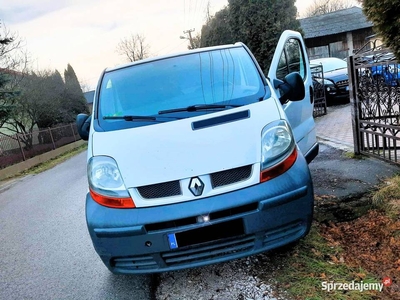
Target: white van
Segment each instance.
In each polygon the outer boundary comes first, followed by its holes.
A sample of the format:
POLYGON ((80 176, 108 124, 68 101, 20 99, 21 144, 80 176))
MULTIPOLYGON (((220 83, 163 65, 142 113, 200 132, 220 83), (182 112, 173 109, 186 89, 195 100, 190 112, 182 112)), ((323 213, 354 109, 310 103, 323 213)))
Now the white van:
POLYGON ((114 273, 153 273, 202 266, 252 255, 294 242, 307 234, 312 222, 314 195, 308 164, 318 153, 313 112, 312 81, 306 49, 300 34, 292 31, 285 31, 280 38, 266 78, 249 49, 241 43, 193 50, 173 55, 143 60, 119 67, 107 69, 102 74, 96 91, 92 116, 79 115, 77 119, 78 129, 83 139, 88 139, 88 171, 89 191, 86 197, 86 215, 88 228, 95 249, 107 267, 114 273))

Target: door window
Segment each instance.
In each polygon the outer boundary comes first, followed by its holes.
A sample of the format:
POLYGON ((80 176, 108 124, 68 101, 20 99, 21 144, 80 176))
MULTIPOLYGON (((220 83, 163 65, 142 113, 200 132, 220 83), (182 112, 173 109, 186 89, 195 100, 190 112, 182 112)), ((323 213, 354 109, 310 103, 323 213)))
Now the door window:
POLYGON ((281 54, 280 59, 278 63, 278 68, 276 72, 276 77, 281 80, 282 80, 290 73, 294 72, 298 72, 304 80, 306 73, 306 66, 304 56, 302 49, 301 44, 297 39, 292 38, 287 41, 283 50, 281 54))

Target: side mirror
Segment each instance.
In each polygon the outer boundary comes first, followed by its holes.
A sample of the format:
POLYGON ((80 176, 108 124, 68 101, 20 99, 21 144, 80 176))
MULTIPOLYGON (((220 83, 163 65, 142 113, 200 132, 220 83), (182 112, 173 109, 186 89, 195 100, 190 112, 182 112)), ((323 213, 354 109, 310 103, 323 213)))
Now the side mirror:
POLYGON ((80 136, 83 140, 87 141, 89 137, 90 128, 91 116, 90 114, 90 116, 86 114, 78 114, 76 120, 77 129, 80 136))
POLYGON ((287 75, 286 75, 283 81, 274 78, 274 87, 279 88, 282 92, 280 99, 281 103, 287 102, 288 100, 295 101, 303 100, 305 96, 305 88, 303 80, 299 73, 293 72, 287 75))

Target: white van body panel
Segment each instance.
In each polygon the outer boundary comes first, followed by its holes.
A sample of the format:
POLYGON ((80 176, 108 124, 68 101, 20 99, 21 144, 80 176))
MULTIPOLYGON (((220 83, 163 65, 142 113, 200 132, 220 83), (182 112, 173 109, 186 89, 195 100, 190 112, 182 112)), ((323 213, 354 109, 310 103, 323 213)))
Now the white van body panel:
MULTIPOLYGON (((247 165, 252 165, 261 161, 261 131, 267 124, 281 118, 276 99, 271 98, 247 106, 175 121, 128 129, 106 132, 96 132, 92 135, 93 151, 94 156, 104 155, 114 158, 118 165, 126 188, 130 189, 142 186, 184 179, 188 180, 193 177, 212 173, 247 165), (246 119, 230 122, 196 130, 192 130, 192 123, 198 121, 248 110, 250 117, 246 119), (162 168, 159 167, 162 161, 162 168)), ((132 195, 138 207, 142 206, 157 205, 207 197, 218 192, 214 189, 211 194, 204 191, 201 197, 195 197, 189 193, 180 197, 171 197, 171 199, 146 200, 141 201, 138 194, 132 195)), ((254 170, 255 176, 248 181, 246 185, 259 183, 259 170, 254 170)), ((227 189, 220 189, 219 193, 227 192, 227 189)), ((136 192, 130 190, 131 194, 136 192)), ((239 188, 236 184, 235 189, 239 188)))
POLYGON ((278 64, 283 50, 288 40, 293 39, 298 40, 303 53, 305 65, 305 78, 303 78, 305 87, 305 98, 301 101, 289 101, 282 105, 283 108, 291 126, 294 136, 299 147, 303 154, 306 155, 317 142, 316 137, 315 124, 313 116, 313 111, 314 105, 312 91, 312 79, 310 71, 309 62, 306 49, 300 33, 295 31, 286 30, 282 34, 277 45, 269 70, 268 77, 270 79, 272 87, 279 96, 279 90, 273 86, 273 82, 277 77, 278 64))

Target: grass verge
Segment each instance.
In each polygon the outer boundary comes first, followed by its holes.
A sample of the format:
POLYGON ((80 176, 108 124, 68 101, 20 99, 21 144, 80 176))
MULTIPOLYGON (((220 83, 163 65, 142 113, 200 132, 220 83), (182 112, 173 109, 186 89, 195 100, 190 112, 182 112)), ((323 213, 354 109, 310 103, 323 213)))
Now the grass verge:
POLYGON ((10 177, 5 180, 9 180, 28 175, 37 174, 52 168, 57 165, 82 152, 87 150, 87 144, 85 144, 80 146, 62 154, 48 161, 38 164, 38 165, 28 169, 15 176, 10 177))
POLYGON ((366 196, 370 201, 363 201, 370 204, 362 215, 352 221, 337 221, 327 218, 325 222, 315 221, 309 234, 290 250, 270 253, 268 261, 272 263, 274 282, 283 295, 288 296, 292 299, 318 300, 326 299, 330 300, 349 299, 356 300, 367 299, 400 299, 400 174, 384 181, 372 195, 366 196), (363 283, 382 284, 388 277, 391 281, 390 285, 383 286, 382 291, 374 290, 337 290, 328 292, 324 287, 329 283, 363 283))
POLYGON ((343 154, 346 158, 355 159, 362 160, 366 158, 363 155, 359 154, 355 154, 354 152, 348 151, 349 152, 344 152, 344 154, 343 154))
POLYGON ((372 203, 379 209, 383 210, 389 217, 393 219, 397 217, 400 210, 400 174, 393 177, 384 181, 380 187, 377 192, 375 192, 372 198, 372 203))
POLYGON ((360 268, 354 268, 347 265, 343 260, 341 247, 329 245, 320 233, 320 229, 318 224, 314 224, 310 232, 306 238, 302 240, 293 249, 288 252, 280 254, 272 254, 276 257, 271 258, 272 261, 279 261, 280 265, 275 275, 276 282, 278 282, 278 288, 287 291, 288 294, 295 299, 314 300, 321 299, 335 300, 352 299, 356 300, 367 299, 376 299, 377 291, 367 291, 361 292, 354 290, 350 291, 338 290, 329 292, 324 288, 323 283, 346 283, 357 282, 370 283, 381 282, 375 276, 360 268))

